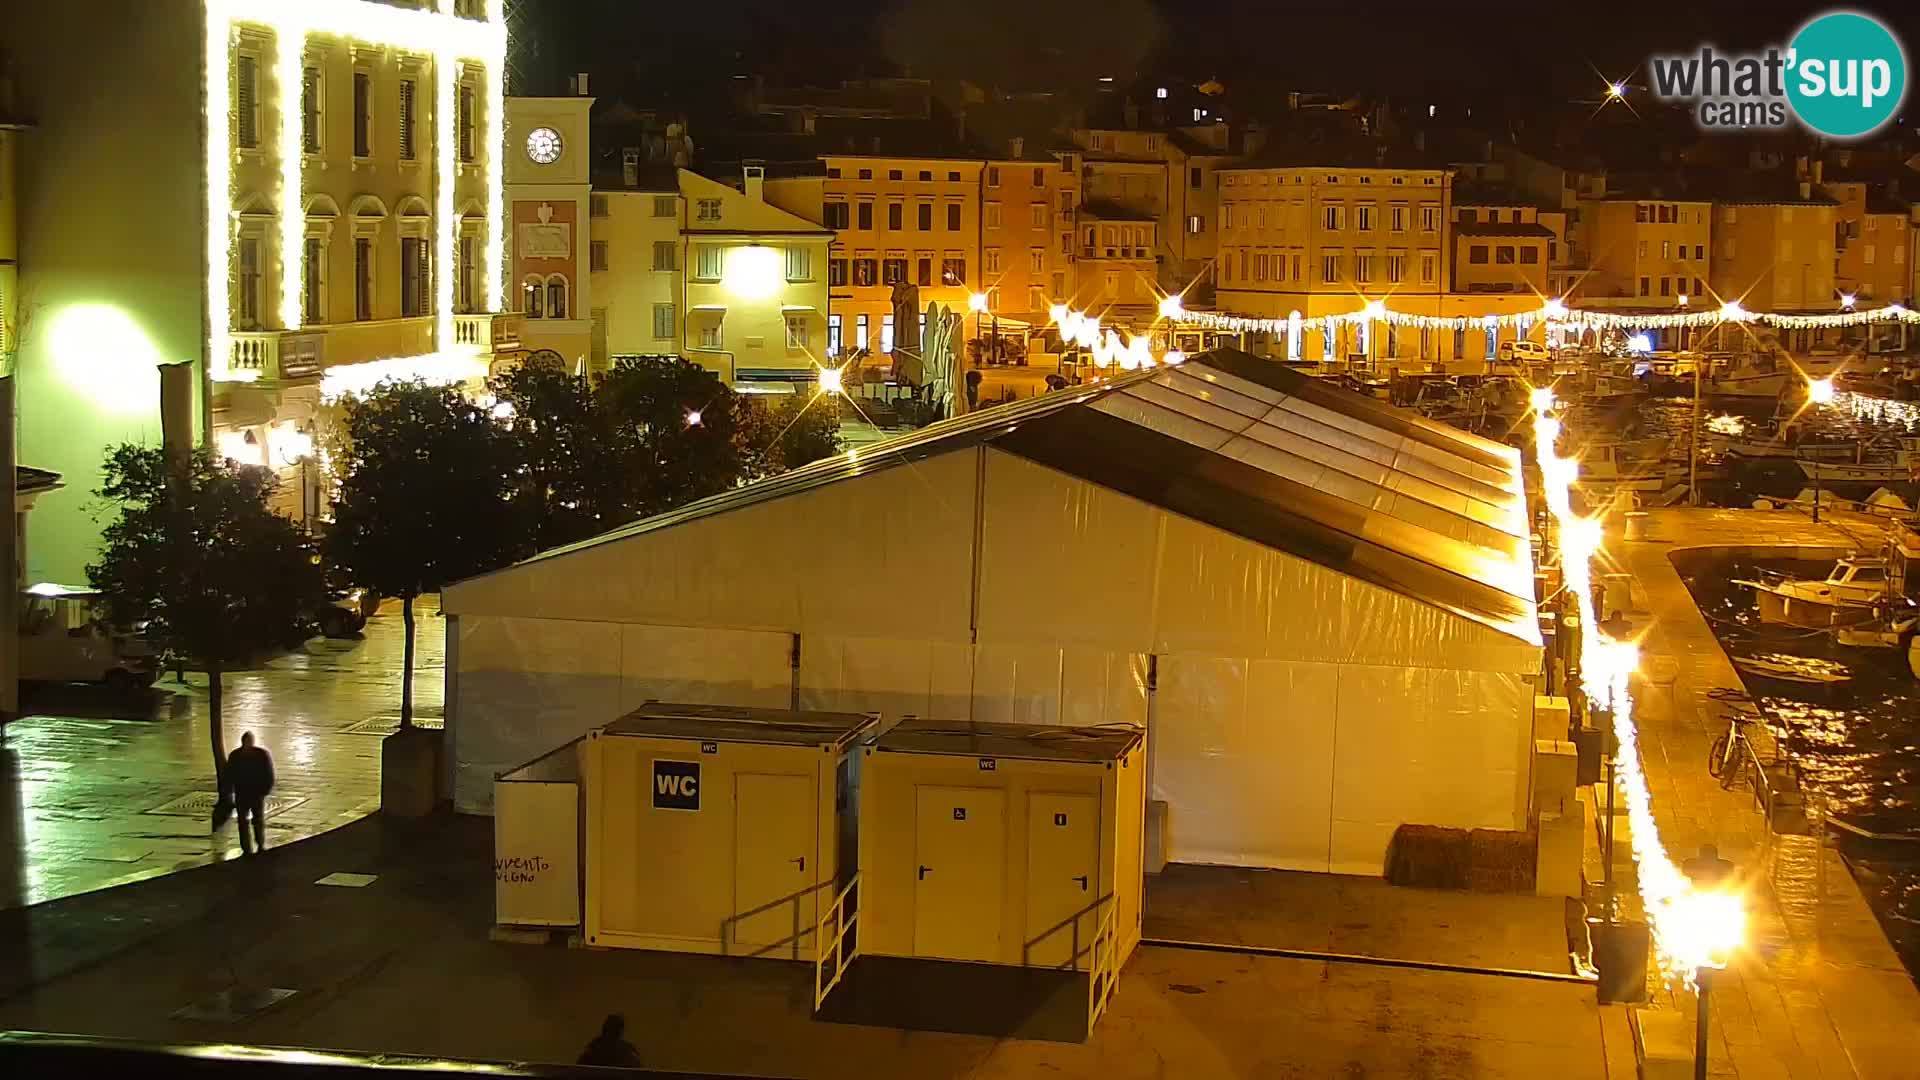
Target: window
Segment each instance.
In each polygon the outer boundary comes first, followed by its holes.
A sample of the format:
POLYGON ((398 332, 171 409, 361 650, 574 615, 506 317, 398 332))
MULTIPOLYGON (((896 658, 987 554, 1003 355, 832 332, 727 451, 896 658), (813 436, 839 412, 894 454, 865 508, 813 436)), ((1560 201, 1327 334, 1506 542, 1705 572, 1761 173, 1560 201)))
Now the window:
POLYGON ((591 241, 590 246, 590 270, 596 272, 605 272, 608 268, 608 243, 604 241, 591 241))
POLYGON ((1406 206, 1402 204, 1397 204, 1390 207, 1390 230, 1394 232, 1404 232, 1406 227, 1406 206))
POLYGON ((843 201, 830 201, 823 204, 823 223, 826 228, 837 230, 849 228, 849 208, 847 203, 843 201))
POLYGON ((1657 207, 1656 219, 1658 223, 1674 223, 1676 219, 1674 206, 1666 204, 1662 204, 1657 207))
POLYGON ((307 238, 303 250, 303 321, 307 323, 324 323, 326 319, 324 299, 325 250, 323 240, 316 238, 307 238))
POLYGON ((915 283, 920 286, 929 287, 933 284, 932 275, 932 269, 933 261, 931 256, 924 256, 917 257, 915 283))
POLYGON ((1488 261, 1489 250, 1487 245, 1472 245, 1469 249, 1469 263, 1476 265, 1485 265, 1488 261))
POLYGON ((1233 209, 1235 204, 1229 203, 1223 203, 1220 207, 1220 227, 1222 231, 1233 229, 1233 209))
POLYGON ((997 202, 986 202, 983 207, 984 219, 984 227, 994 229, 1001 227, 1001 205, 997 202))
POLYGON ((829 274, 828 285, 833 286, 844 286, 848 284, 849 277, 848 268, 848 260, 843 259, 830 259, 828 264, 829 274))
POLYGON ((1150 134, 1145 138, 1146 150, 1150 153, 1157 152, 1159 148, 1159 136, 1150 134))
POLYGON ((889 170, 888 179, 894 181, 898 181, 904 178, 903 170, 895 169, 889 170))
POLYGON ((853 262, 854 286, 871 286, 877 284, 877 262, 873 257, 854 258, 853 262))
POLYGON ((1074 192, 1069 190, 1060 192, 1059 205, 1059 209, 1064 213, 1070 213, 1074 208, 1074 192))
POLYGON ((947 180, 950 182, 959 182, 961 179, 961 174, 957 171, 949 171, 947 175, 947 180))
POLYGON ((1647 296, 1651 294, 1650 283, 1650 279, 1644 275, 1638 278, 1638 290, 1637 295, 1643 296, 1647 296))
POLYGON ((1363 231, 1372 231, 1374 206, 1362 204, 1356 207, 1356 227, 1363 231))
POLYGON ((702 326, 700 332, 700 347, 706 349, 720 349, 724 347, 723 323, 719 318, 702 326))
POLYGON ((1672 279, 1663 275, 1659 280, 1659 296, 1666 297, 1672 295, 1672 279))
POLYGON ((1029 273, 1033 275, 1039 275, 1045 272, 1045 249, 1035 248, 1029 251, 1029 273))
POLYGON ((1635 219, 1636 223, 1649 223, 1652 219, 1651 209, 1649 205, 1643 203, 1641 204, 1636 204, 1635 213, 1635 219))
MULTIPOLYGON (((408 237, 401 240, 401 313, 403 317, 417 317, 429 314, 431 307, 432 283, 430 241, 424 237, 408 237)), ((563 318, 565 314, 554 314, 555 318, 563 318)), ((559 311, 564 312, 564 297, 559 311)))
POLYGON ((1515 246, 1507 245, 1501 245, 1496 248, 1495 255, 1496 263, 1502 265, 1513 265, 1516 260, 1515 246))
POLYGON ((1425 232, 1433 232, 1437 231, 1439 220, 1439 209, 1437 205, 1424 203, 1421 207, 1421 229, 1425 232))
POLYGON ((898 230, 903 228, 903 219, 904 209, 903 204, 896 202, 888 204, 888 229, 898 230))
POLYGON ((873 176, 872 170, 864 168, 858 170, 857 177, 861 180, 871 180, 873 176))
POLYGON ((1723 246, 1723 257, 1727 258, 1731 258, 1735 257, 1736 251, 1735 239, 1731 237, 1727 237, 1724 241, 1723 246))
POLYGON ((1698 296, 1705 295, 1706 290, 1701 279, 1695 278, 1693 281, 1693 294, 1698 296))
POLYGON ((895 317, 891 312, 883 314, 882 319, 880 342, 880 350, 884 353, 890 353, 894 350, 895 336, 895 317))
POLYGON ((989 165, 986 170, 986 186, 990 188, 996 188, 1000 186, 1000 172, 999 167, 989 165))
POLYGON ((1270 267, 1268 254, 1261 252, 1255 252, 1253 260, 1253 280, 1257 282, 1265 282, 1269 276, 1270 267))
POLYGON ((1539 262, 1540 251, 1537 247, 1529 245, 1519 249, 1519 260, 1521 264, 1533 265, 1539 262))
POLYGON ((459 88, 458 107, 459 134, 458 138, 459 156, 461 162, 470 163, 475 160, 476 136, 476 95, 472 85, 463 83, 459 88))
POLYGON ((1694 245, 1694 258, 1697 260, 1703 260, 1706 258, 1704 245, 1694 245))
POLYGON ((1437 258, 1434 253, 1421 253, 1421 283, 1432 284, 1436 280, 1437 258))
POLYGON ((676 216, 677 208, 677 199, 670 195, 655 195, 652 201, 652 217, 657 218, 671 218, 676 216))
MULTIPOLYGON (((372 155, 371 139, 372 107, 372 77, 369 72, 355 71, 353 77, 354 112, 353 117, 353 157, 366 158, 372 155)), ((465 136, 468 141, 463 143, 466 153, 462 160, 471 161, 471 133, 465 136)))
POLYGON ((302 112, 302 141, 303 151, 308 154, 317 154, 321 149, 322 119, 321 115, 322 99, 320 70, 313 67, 303 69, 301 106, 302 112))
POLYGON ((696 221, 704 223, 718 223, 721 219, 721 199, 701 199, 696 201, 696 221))
POLYGON ((696 263, 694 277, 699 280, 716 281, 720 279, 722 267, 722 253, 720 245, 710 244, 695 245, 696 263))
POLYGON ((1645 239, 1640 239, 1637 243, 1637 257, 1644 259, 1648 257, 1649 251, 1649 241, 1645 239))
POLYGON ((1495 359, 1497 347, 1498 335, 1497 324, 1489 322, 1483 324, 1484 358, 1489 361, 1495 359))
POLYGON ((1672 242, 1667 240, 1662 240, 1662 253, 1661 258, 1664 260, 1671 260, 1672 256, 1672 242))
POLYGON ((258 147, 259 129, 258 92, 258 57, 242 52, 236 56, 234 68, 233 110, 235 144, 242 149, 254 149, 258 147))
POLYGON ((1330 204, 1324 207, 1324 216, 1325 228, 1329 230, 1339 230, 1343 228, 1343 214, 1342 207, 1337 204, 1330 204))
POLYGON ((411 78, 400 81, 398 98, 399 112, 397 125, 399 137, 399 155, 401 160, 411 161, 416 159, 416 116, 417 82, 411 78))
POLYGON ((677 242, 669 240, 653 241, 652 250, 652 269, 656 271, 672 271, 677 269, 677 242))
POLYGON ((594 218, 607 218, 610 213, 609 209, 608 196, 595 194, 590 196, 590 216, 594 218))
POLYGON ((869 201, 861 201, 857 207, 857 228, 870 231, 873 227, 873 204, 869 201))
POLYGON ((1723 208, 1722 219, 1724 224, 1735 224, 1737 219, 1735 208, 1730 206, 1723 208))
POLYGON ((967 281, 966 266, 964 257, 958 258, 950 256, 942 259, 942 285, 965 285, 967 281))
POLYGON ((544 288, 541 278, 531 277, 523 285, 524 299, 523 312, 530 319, 541 319, 544 314, 544 288))
POLYGON ((674 303, 655 303, 652 307, 653 324, 652 335, 655 340, 671 340, 676 337, 677 323, 674 303))
POLYGON ((1038 229, 1045 229, 1047 222, 1047 205, 1043 202, 1035 202, 1030 204, 1030 227, 1038 229))
POLYGON ((1189 168, 1189 186, 1193 189, 1199 189, 1203 187, 1204 181, 1203 169, 1198 166, 1193 166, 1189 168))
POLYGON ((925 182, 931 182, 934 178, 932 170, 920 170, 918 174, 918 180, 925 182))
POLYGON ((906 283, 907 267, 907 259, 903 257, 887 257, 882 262, 882 284, 887 285, 906 283))
POLYGON ((456 305, 459 312, 471 312, 475 310, 475 290, 476 272, 479 266, 479 238, 474 235, 463 235, 459 237, 456 253, 456 260, 458 265, 456 305))
POLYGON ((1405 268, 1405 256, 1401 254, 1390 254, 1387 259, 1388 283, 1399 283, 1404 280, 1405 268))
POLYGON ((1198 234, 1204 231, 1203 224, 1204 226, 1203 218, 1198 215, 1189 215, 1187 219, 1187 230, 1189 234, 1198 234))
POLYGON ((1863 259, 1864 265, 1871 266, 1875 264, 1876 258, 1875 245, 1869 244, 1864 246, 1863 255, 1863 259))
POLYGON ((1339 255, 1322 255, 1321 278, 1322 283, 1329 283, 1336 282, 1339 277, 1339 255))
POLYGON ((374 264, 371 238, 359 237, 354 242, 355 286, 355 320, 366 321, 373 319, 372 309, 374 264))
POLYGON ((1291 278, 1295 281, 1304 281, 1304 277, 1302 273, 1302 255, 1297 253, 1291 256, 1291 278))
POLYGON ((826 350, 829 357, 839 356, 842 350, 843 316, 839 314, 829 314, 827 321, 827 335, 826 350))
POLYGON ((262 268, 261 263, 261 240, 257 237, 243 237, 239 242, 239 254, 237 275, 238 293, 235 320, 238 326, 249 329, 258 328, 261 303, 262 268))
POLYGON ((807 248, 796 246, 786 248, 785 259, 786 267, 785 271, 786 281, 810 281, 813 277, 811 266, 811 252, 807 248))
POLYGON ((956 231, 960 230, 961 212, 961 204, 957 202, 952 202, 947 205, 947 231, 956 231))
POLYGON ((922 202, 916 205, 916 226, 921 231, 931 231, 933 226, 932 219, 932 204, 928 202, 922 202))
POLYGON ((1100 150, 1104 148, 1104 135, 1100 132, 1093 132, 1090 136, 1090 147, 1095 150, 1100 150))
POLYGON ((870 316, 865 313, 861 313, 856 316, 856 338, 852 346, 856 349, 865 349, 869 347, 870 316))
POLYGON ((790 315, 785 320, 786 348, 790 350, 804 350, 808 349, 809 339, 808 319, 804 316, 790 315))
POLYGON ((990 275, 998 275, 1001 271, 1001 249, 990 247, 983 252, 984 272, 990 275))

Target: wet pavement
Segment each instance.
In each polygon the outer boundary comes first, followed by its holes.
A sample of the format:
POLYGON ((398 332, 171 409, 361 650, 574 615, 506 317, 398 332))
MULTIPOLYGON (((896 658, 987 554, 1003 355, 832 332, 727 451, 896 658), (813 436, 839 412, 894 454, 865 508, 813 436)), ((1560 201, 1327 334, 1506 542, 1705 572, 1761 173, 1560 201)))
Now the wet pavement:
MULTIPOLYGON (((239 857, 239 842, 231 822, 215 835, 208 831, 214 786, 208 736, 207 677, 189 670, 184 688, 169 672, 145 696, 127 697, 84 686, 44 687, 23 696, 22 717, 0 730, 0 909, 38 903, 239 857)), ((224 678, 224 728, 229 749, 249 730, 275 758, 276 783, 267 814, 269 846, 308 837, 356 820, 378 808, 381 737, 397 725, 404 635, 398 602, 388 601, 357 640, 313 639, 300 651, 224 678)), ((445 625, 432 598, 416 603, 415 717, 436 725, 442 713, 445 625)))

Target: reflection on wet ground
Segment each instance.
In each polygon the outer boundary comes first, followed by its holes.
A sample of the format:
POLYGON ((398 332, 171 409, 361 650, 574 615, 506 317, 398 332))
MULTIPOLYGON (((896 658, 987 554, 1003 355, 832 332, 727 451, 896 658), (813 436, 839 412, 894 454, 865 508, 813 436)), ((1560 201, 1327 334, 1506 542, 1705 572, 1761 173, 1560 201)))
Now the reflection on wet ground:
MULTIPOLYGON (((210 835, 208 812, 213 796, 205 675, 189 671, 184 687, 169 673, 146 694, 127 696, 88 686, 41 687, 23 696, 22 717, 0 732, 0 908, 31 904, 238 856, 239 844, 231 824, 210 835)), ((225 677, 224 727, 229 748, 248 730, 275 758, 277 784, 268 816, 268 844, 303 838, 354 820, 378 808, 381 737, 397 724, 403 635, 398 605, 389 601, 357 641, 314 639, 301 651, 225 677)), ((430 601, 419 604, 415 678, 416 715, 434 723, 442 714, 445 624, 430 601)))
POLYGON ((1831 664, 1849 677, 1836 683, 1805 683, 1764 676, 1742 667, 1742 680, 1798 766, 1809 794, 1823 797, 1829 815, 1889 839, 1872 840, 1836 833, 1836 840, 1908 969, 1920 976, 1920 714, 1920 683, 1908 668, 1904 650, 1839 646, 1825 631, 1759 623, 1751 589, 1733 584, 1734 579, 1757 579, 1763 570, 1776 570, 1800 577, 1824 577, 1832 563, 1785 560, 1730 559, 1682 552, 1674 559, 1703 614, 1737 668, 1744 658, 1776 656, 1806 659, 1810 668, 1831 664))

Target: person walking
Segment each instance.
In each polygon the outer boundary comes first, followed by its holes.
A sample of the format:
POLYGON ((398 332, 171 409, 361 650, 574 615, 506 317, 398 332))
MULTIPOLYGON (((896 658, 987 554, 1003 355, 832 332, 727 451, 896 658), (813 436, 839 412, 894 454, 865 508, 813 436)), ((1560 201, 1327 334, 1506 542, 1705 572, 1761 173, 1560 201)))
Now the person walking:
POLYGON ((619 1014, 609 1014, 604 1020, 600 1034, 589 1043, 578 1059, 577 1064, 582 1065, 636 1068, 641 1066, 640 1057, 635 1047, 624 1039, 624 1017, 619 1014))
POLYGON ((229 754, 227 765, 227 780, 233 795, 234 809, 243 853, 252 854, 255 849, 264 850, 264 801, 273 786, 274 776, 271 756, 265 749, 255 745, 254 735, 249 732, 242 734, 241 745, 229 754), (254 842, 249 844, 248 827, 251 818, 254 842))

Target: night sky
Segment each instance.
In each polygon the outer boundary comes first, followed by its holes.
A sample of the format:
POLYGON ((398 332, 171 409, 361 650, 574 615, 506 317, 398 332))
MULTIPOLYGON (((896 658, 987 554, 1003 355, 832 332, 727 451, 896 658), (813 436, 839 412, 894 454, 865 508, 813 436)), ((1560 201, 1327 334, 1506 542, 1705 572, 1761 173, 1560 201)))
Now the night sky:
POLYGON ((827 0, 805 5, 786 0, 733 0, 720 18, 706 5, 672 5, 653 0, 514 0, 522 39, 532 27, 540 38, 523 65, 526 92, 562 92, 565 72, 592 70, 603 95, 622 83, 639 95, 696 100, 739 72, 764 74, 773 84, 829 85, 861 75, 909 74, 934 79, 961 78, 1011 88, 1082 84, 1100 75, 1214 77, 1248 89, 1326 89, 1446 102, 1482 102, 1520 94, 1583 96, 1597 83, 1597 75, 1644 77, 1646 55, 1656 51, 1692 51, 1705 42, 1732 49, 1785 41, 1807 17, 1842 6, 1887 18, 1913 50, 1920 49, 1920 3, 1790 4, 1725 0, 1618 0, 1455 3, 1390 0, 1189 0, 827 0))

